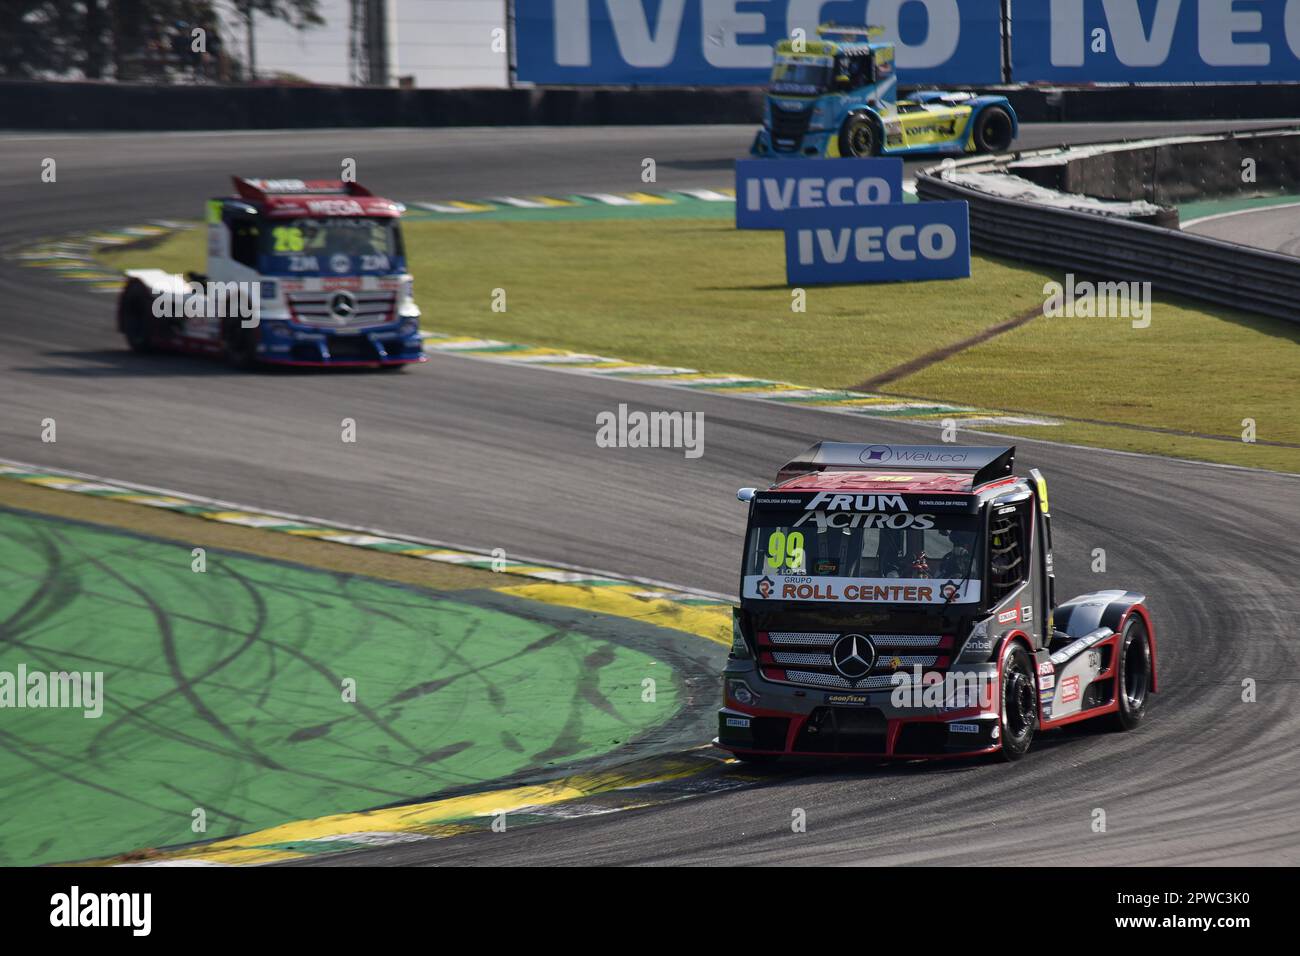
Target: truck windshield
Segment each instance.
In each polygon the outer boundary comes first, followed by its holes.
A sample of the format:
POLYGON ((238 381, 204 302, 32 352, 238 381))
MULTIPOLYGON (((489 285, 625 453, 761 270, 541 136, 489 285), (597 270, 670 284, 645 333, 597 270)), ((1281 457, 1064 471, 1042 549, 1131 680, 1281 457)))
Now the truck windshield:
POLYGON ((777 57, 771 76, 770 87, 771 91, 776 93, 814 95, 829 90, 831 86, 833 60, 828 57, 805 57, 794 58, 777 57))
POLYGON ((386 218, 338 218, 274 220, 264 226, 262 236, 262 271, 266 274, 338 275, 385 274, 404 271, 405 265, 400 233, 395 220, 386 218))
POLYGON ((977 546, 978 516, 967 514, 942 514, 802 511, 760 511, 747 536, 742 596, 750 599, 939 604, 978 602, 980 595, 980 560, 977 546))

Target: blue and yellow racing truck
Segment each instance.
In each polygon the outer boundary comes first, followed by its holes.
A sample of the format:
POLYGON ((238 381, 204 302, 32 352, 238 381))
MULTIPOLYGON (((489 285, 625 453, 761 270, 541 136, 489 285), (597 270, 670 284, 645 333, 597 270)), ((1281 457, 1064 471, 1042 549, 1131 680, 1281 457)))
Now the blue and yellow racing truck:
POLYGON ((1004 152, 1018 135, 1018 118, 1006 97, 965 92, 919 91, 898 101, 894 44, 880 41, 884 31, 877 27, 841 27, 826 23, 818 28, 818 40, 786 39, 776 44, 770 87, 765 101, 763 123, 752 145, 751 156, 776 158, 859 157, 929 153, 1004 152))

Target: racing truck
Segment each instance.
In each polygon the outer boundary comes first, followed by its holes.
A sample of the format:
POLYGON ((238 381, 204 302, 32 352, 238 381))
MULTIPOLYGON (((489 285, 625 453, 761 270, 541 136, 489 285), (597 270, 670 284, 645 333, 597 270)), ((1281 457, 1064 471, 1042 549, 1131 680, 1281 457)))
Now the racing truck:
POLYGON ((1156 685, 1156 638, 1144 594, 1118 589, 1092 592, 1057 604, 1047 483, 1036 468, 1023 477, 1013 475, 1015 447, 911 446, 820 442, 784 466, 769 489, 741 488, 737 496, 748 504, 739 607, 734 610, 732 643, 725 671, 716 745, 747 761, 760 762, 790 755, 928 758, 992 755, 1014 761, 1028 751, 1037 732, 1095 718, 1127 731, 1141 723, 1156 685))
POLYGON ((751 156, 772 158, 851 157, 945 153, 1003 152, 1019 134, 1017 115, 1006 97, 968 92, 920 91, 898 100, 894 44, 881 41, 882 29, 875 27, 854 28, 825 24, 818 28, 818 40, 786 39, 776 43, 769 91, 765 99, 763 123, 752 144, 751 156))
POLYGON ((397 368, 424 361, 420 332, 420 312, 413 298, 413 281, 408 271, 399 220, 404 206, 376 196, 357 183, 332 180, 232 178, 237 195, 207 200, 207 272, 173 275, 158 269, 130 270, 118 302, 117 324, 132 351, 182 351, 224 356, 232 365, 359 366, 397 368))

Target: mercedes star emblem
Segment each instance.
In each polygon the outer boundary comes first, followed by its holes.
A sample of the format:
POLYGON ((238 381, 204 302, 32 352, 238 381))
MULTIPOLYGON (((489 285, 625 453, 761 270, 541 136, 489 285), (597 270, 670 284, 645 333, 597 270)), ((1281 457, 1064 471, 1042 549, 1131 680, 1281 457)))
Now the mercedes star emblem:
POLYGON ((871 670, 876 658, 876 651, 870 640, 862 634, 845 634, 832 647, 832 663, 841 676, 852 682, 856 682, 867 676, 871 670))
POLYGON ((330 309, 333 314, 341 318, 349 318, 356 312, 356 301, 352 294, 348 292, 339 292, 331 298, 330 309))

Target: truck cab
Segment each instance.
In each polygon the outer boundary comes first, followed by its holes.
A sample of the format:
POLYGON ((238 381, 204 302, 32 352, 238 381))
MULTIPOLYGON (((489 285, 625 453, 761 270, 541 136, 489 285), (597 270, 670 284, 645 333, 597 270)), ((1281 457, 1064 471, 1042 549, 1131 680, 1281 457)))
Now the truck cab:
POLYGON ((398 366, 423 361, 419 319, 399 219, 405 207, 371 193, 357 183, 333 180, 233 179, 237 195, 209 199, 206 206, 207 269, 184 278, 156 270, 131 270, 119 312, 119 323, 130 344, 140 352, 157 348, 222 353, 235 364, 398 366), (256 308, 235 314, 229 302, 251 300, 256 308), (176 308, 156 309, 159 296, 175 301, 176 308))
POLYGON ((750 155, 769 158, 850 157, 1006 150, 1018 132, 1018 122, 1007 98, 1000 96, 980 96, 970 92, 919 91, 899 101, 894 44, 883 40, 883 30, 877 27, 846 27, 823 23, 815 41, 799 38, 780 40, 774 48, 774 65, 764 107, 763 124, 752 145, 750 155))
POLYGON ((1014 448, 875 445, 821 442, 783 467, 768 490, 742 489, 738 496, 750 506, 732 648, 725 670, 718 745, 747 760, 795 754, 936 757, 996 753, 1013 760, 1027 751, 1036 731, 1104 715, 1126 727, 1137 726, 1155 683, 1155 637, 1143 595, 1125 591, 1101 591, 1058 605, 1046 481, 1036 470, 1021 478, 1014 475, 1014 448))

